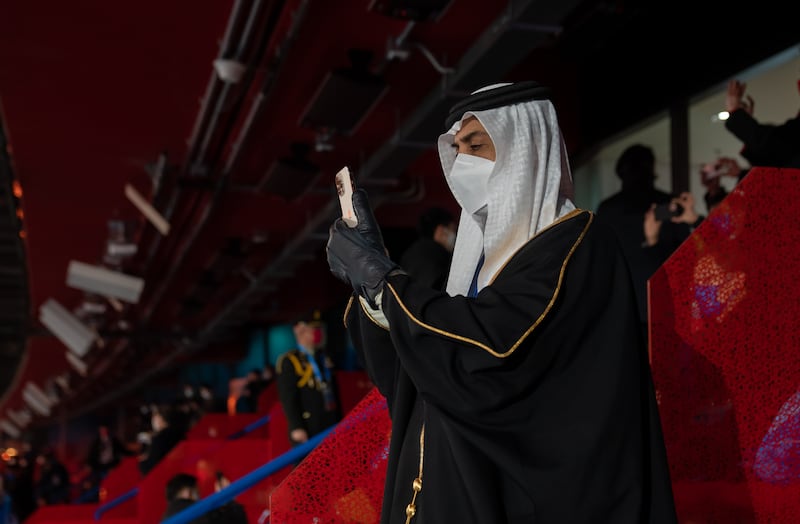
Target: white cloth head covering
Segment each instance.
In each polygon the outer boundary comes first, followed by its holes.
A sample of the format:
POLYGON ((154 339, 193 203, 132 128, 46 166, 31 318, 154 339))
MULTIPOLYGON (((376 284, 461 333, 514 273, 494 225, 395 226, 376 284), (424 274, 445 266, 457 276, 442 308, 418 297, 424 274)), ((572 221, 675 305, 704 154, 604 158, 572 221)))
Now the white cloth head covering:
MULTIPOLYGON (((449 176, 457 153, 453 146, 455 134, 460 130, 462 121, 471 116, 476 117, 487 131, 495 147, 496 157, 494 169, 489 178, 486 207, 474 215, 462 210, 446 291, 452 296, 467 295, 482 251, 485 257, 478 279, 478 291, 485 287, 510 257, 541 230, 575 209, 573 202, 573 188, 567 153, 558 124, 555 108, 549 100, 534 100, 481 111, 468 111, 445 133, 438 138, 439 154, 445 177, 456 200, 461 204, 449 176)), ((509 84, 488 86, 485 90, 509 84)))

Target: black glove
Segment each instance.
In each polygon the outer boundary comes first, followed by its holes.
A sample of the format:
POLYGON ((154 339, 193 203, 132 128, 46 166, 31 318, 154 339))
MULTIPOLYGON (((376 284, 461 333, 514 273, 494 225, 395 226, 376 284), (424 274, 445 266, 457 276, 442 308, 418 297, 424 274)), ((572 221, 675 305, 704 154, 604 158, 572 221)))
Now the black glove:
POLYGON ((357 293, 364 297, 373 308, 378 308, 375 298, 383 288, 385 277, 398 266, 386 256, 384 252, 373 247, 368 239, 354 228, 348 227, 341 219, 337 219, 330 229, 328 242, 326 247, 327 259, 332 273, 339 279, 350 284, 357 293))
POLYGON ((360 188, 353 191, 352 202, 357 221, 355 228, 365 239, 372 248, 385 253, 385 247, 380 228, 375 218, 365 190, 360 188))

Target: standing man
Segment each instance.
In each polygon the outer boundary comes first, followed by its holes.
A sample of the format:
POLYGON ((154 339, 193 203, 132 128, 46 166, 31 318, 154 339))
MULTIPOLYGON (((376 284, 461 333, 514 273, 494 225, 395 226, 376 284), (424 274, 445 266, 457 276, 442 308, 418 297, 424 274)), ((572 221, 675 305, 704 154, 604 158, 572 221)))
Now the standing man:
POLYGON ((419 237, 403 254, 400 262, 405 271, 414 277, 416 281, 423 285, 428 285, 437 290, 443 290, 446 283, 456 236, 455 225, 455 219, 449 211, 438 207, 433 207, 428 209, 419 217, 418 228, 419 237))
POLYGON ((321 346, 321 337, 316 336, 319 332, 319 318, 317 314, 311 318, 304 317, 294 323, 293 328, 297 346, 279 357, 276 364, 278 395, 288 422, 290 443, 294 446, 301 444, 339 421, 341 416, 332 362, 321 346))
MULTIPOLYGON (((162 520, 166 519, 180 513, 191 506, 200 499, 198 487, 198 479, 193 475, 185 473, 177 473, 168 480, 165 490, 167 507, 162 520)), ((244 507, 235 500, 231 500, 225 504, 210 511, 190 522, 194 524, 248 524, 248 519, 244 507)), ((215 493, 220 491, 230 485, 229 480, 218 472, 218 478, 215 482, 215 493)))
POLYGON ((406 523, 676 523, 658 412, 629 274, 614 234, 572 203, 572 185, 566 151, 548 90, 534 82, 495 85, 479 90, 453 107, 438 143, 444 174, 462 212, 446 293, 421 286, 385 255, 380 232, 362 190, 353 197, 359 225, 351 229, 339 219, 332 225, 327 250, 332 274, 351 285, 356 293, 345 319, 371 377, 387 401, 393 424, 381 520, 383 524, 406 523))
POLYGON ((615 170, 622 183, 621 190, 602 201, 597 210, 597 218, 602 221, 616 233, 625 259, 630 271, 637 300, 641 329, 646 341, 648 336, 648 312, 647 281, 691 233, 690 225, 686 224, 682 212, 679 221, 658 219, 655 212, 656 205, 669 204, 673 201, 673 196, 656 188, 654 183, 657 176, 655 168, 655 156, 651 147, 640 144, 633 144, 625 149, 616 162, 615 170))

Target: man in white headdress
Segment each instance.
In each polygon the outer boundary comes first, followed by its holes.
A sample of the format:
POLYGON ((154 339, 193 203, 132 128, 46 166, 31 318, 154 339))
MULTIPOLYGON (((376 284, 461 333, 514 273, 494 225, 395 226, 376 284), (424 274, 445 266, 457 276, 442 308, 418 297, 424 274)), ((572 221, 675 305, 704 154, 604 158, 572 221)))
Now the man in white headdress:
POLYGON ((351 229, 338 219, 331 228, 327 251, 332 273, 354 287, 354 298, 344 317, 356 347, 361 353, 371 378, 386 398, 393 423, 381 523, 651 523, 676 521, 664 446, 647 358, 638 326, 636 303, 628 272, 613 233, 597 224, 592 213, 574 208, 567 155, 548 90, 534 82, 494 85, 474 93, 453 108, 438 144, 444 173, 462 212, 446 293, 418 284, 386 256, 379 230, 362 190, 353 195, 359 225, 351 229))

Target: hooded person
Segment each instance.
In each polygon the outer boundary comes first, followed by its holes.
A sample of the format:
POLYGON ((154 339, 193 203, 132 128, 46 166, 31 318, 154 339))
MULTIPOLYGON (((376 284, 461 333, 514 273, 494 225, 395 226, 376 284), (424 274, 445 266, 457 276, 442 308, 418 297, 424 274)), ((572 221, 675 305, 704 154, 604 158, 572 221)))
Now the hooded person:
POLYGON ((346 325, 374 383, 387 400, 392 426, 381 523, 571 523, 594 522, 635 523, 676 522, 665 452, 647 357, 638 326, 635 297, 626 267, 613 233, 597 223, 592 213, 574 208, 567 155, 548 90, 534 82, 488 86, 454 105, 438 143, 443 172, 462 211, 446 293, 419 284, 386 256, 378 227, 362 189, 353 194, 358 224, 351 229, 339 219, 332 225, 326 252, 332 273, 353 287, 354 294, 344 316, 346 325))

